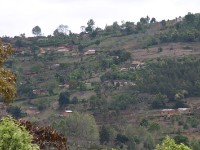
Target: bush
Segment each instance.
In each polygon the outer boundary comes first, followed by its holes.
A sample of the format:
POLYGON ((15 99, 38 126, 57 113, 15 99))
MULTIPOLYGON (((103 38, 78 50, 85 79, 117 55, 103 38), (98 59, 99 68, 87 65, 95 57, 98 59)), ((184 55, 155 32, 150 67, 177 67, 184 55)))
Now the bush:
POLYGON ((163 51, 162 47, 159 47, 158 50, 158 52, 162 52, 163 51))
POLYGON ((177 144, 181 144, 182 143, 188 146, 189 146, 189 141, 187 137, 180 135, 178 135, 174 137, 174 139, 177 144))
POLYGON ((12 115, 13 117, 17 119, 22 117, 22 112, 20 107, 16 106, 9 106, 6 111, 12 115))
POLYGON ((65 105, 69 104, 70 100, 70 93, 66 91, 64 92, 62 92, 60 93, 58 101, 59 101, 59 106, 62 107, 67 106, 65 105))
POLYGON ((156 150, 171 150, 169 149, 174 150, 192 150, 190 148, 181 143, 180 145, 175 143, 175 141, 168 136, 163 140, 163 142, 161 144, 156 146, 156 150))
POLYGON ((22 126, 17 123, 11 118, 3 118, 1 122, 0 123, 0 149, 3 150, 39 150, 39 147, 36 145, 31 143, 32 141, 32 136, 28 133, 30 132, 26 131, 25 127, 22 126))

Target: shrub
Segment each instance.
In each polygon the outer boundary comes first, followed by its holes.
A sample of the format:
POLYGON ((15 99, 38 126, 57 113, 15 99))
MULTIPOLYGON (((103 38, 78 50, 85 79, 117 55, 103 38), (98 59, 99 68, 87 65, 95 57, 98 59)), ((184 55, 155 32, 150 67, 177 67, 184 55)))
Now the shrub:
POLYGON ((18 150, 16 149, 21 150, 37 150, 40 148, 36 145, 31 143, 32 141, 32 136, 28 133, 30 132, 26 131, 25 127, 22 126, 17 123, 10 117, 6 118, 3 118, 1 122, 0 123, 0 149, 3 150, 18 150))

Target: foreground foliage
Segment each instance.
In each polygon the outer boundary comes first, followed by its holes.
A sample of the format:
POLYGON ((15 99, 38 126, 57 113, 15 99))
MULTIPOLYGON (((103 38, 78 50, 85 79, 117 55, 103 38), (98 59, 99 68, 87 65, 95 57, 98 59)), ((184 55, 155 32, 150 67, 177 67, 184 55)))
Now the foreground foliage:
POLYGON ((35 144, 33 144, 31 143, 33 138, 32 135, 29 134, 27 130, 13 119, 11 118, 3 118, 1 122, 0 123, 0 150, 17 150, 15 149, 22 150, 37 150, 40 148, 35 144))
POLYGON ((185 145, 181 143, 182 144, 176 144, 175 141, 168 136, 167 136, 161 144, 162 145, 157 145, 156 150, 192 150, 187 146, 185 146, 185 145))
POLYGON ((26 130, 28 130, 33 137, 33 142, 38 144, 42 150, 43 149, 56 148, 58 150, 67 150, 67 143, 66 145, 67 139, 61 134, 60 134, 55 130, 49 126, 45 127, 40 127, 36 125, 33 124, 29 121, 20 120, 20 124, 24 126, 25 126, 26 130))
POLYGON ((16 78, 15 74, 10 71, 10 70, 3 68, 3 65, 6 60, 12 53, 12 49, 10 45, 8 45, 4 46, 0 39, 0 93, 2 96, 4 100, 4 103, 8 104, 8 103, 12 102, 15 97, 16 93, 16 85, 15 87, 16 82, 16 78))

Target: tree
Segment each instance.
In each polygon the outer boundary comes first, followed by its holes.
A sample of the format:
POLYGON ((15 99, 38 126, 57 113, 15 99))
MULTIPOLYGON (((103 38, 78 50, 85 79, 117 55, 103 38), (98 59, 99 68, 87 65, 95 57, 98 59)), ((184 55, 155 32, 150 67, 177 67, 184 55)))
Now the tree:
POLYGON ((113 27, 113 32, 116 33, 118 33, 120 30, 120 26, 119 26, 117 21, 115 21, 114 23, 113 21, 112 29, 113 27))
POLYGON ((29 48, 31 48, 31 53, 32 53, 35 60, 37 60, 38 53, 39 51, 39 47, 37 45, 33 45, 29 48))
POLYGON ((195 15, 189 12, 188 13, 185 17, 185 21, 189 24, 190 24, 194 23, 195 19, 195 15))
POLYGON ((68 31, 68 26, 66 25, 60 24, 62 25, 59 25, 58 29, 57 27, 58 32, 62 34, 67 35, 67 33, 69 30, 68 31))
POLYGON ((155 122, 152 122, 149 126, 148 131, 152 132, 156 132, 160 131, 161 128, 159 123, 155 122))
POLYGON ((23 46, 22 40, 21 39, 17 39, 15 43, 15 47, 19 48, 23 46))
POLYGON ((87 23, 88 26, 93 27, 95 23, 93 19, 90 19, 87 23))
POLYGON ((49 95, 54 95, 54 89, 56 88, 56 84, 57 83, 53 82, 48 85, 48 89, 47 89, 49 93, 49 95))
POLYGON ((3 45, 1 41, 0 42, 0 93, 4 100, 4 103, 7 104, 8 104, 14 100, 16 93, 16 78, 15 74, 10 71, 10 70, 3 68, 3 65, 5 61, 12 53, 12 49, 10 45, 6 46, 3 45))
POLYGON ((38 26, 36 26, 32 29, 32 33, 37 36, 41 35, 41 28, 38 26))
POLYGON ((26 39, 25 33, 22 33, 21 35, 20 33, 20 37, 24 39, 25 37, 26 39))
POLYGON ((150 18, 147 14, 146 19, 148 24, 150 20, 150 18))
POLYGON ((88 142, 94 142, 99 140, 99 133, 97 125, 93 116, 88 114, 82 114, 77 112, 73 112, 73 113, 69 115, 69 116, 57 123, 54 123, 53 126, 58 130, 62 132, 62 133, 70 138, 71 136, 72 140, 74 138, 78 138, 78 141, 80 141, 84 140, 88 142))
POLYGON ((124 144, 130 140, 126 137, 126 136, 121 134, 117 134, 116 139, 115 138, 116 142, 120 143, 124 143, 124 144))
POLYGON ((60 37, 64 36, 64 34, 59 32, 57 28, 53 33, 54 36, 59 37, 60 37))
POLYGON ((109 142, 110 138, 109 132, 107 128, 103 125, 101 129, 99 134, 100 138, 100 143, 103 144, 107 144, 109 142))
POLYGON ((143 25, 147 24, 148 22, 147 18, 142 18, 144 17, 140 18, 140 23, 143 25))
POLYGON ((144 30, 143 29, 143 27, 141 23, 139 22, 137 22, 136 28, 137 32, 144 30))
POLYGON ((150 122, 146 119, 142 119, 141 123, 140 121, 140 126, 147 127, 148 127, 149 123, 150 122))
POLYGON ((122 25, 123 26, 121 30, 123 32, 121 33, 128 34, 132 34, 134 31, 134 27, 133 29, 134 23, 132 22, 127 22, 122 25))
POLYGON ((182 144, 176 144, 174 140, 168 136, 163 140, 163 142, 161 144, 156 146, 156 150, 192 150, 187 146, 185 146, 185 145, 181 143, 182 144))
POLYGON ((93 19, 90 19, 87 23, 88 26, 85 28, 86 31, 90 33, 94 30, 94 25, 95 23, 93 19))
POLYGON ((189 145, 189 141, 187 137, 185 136, 180 135, 176 135, 174 138, 174 139, 177 144, 181 144, 182 143, 188 146, 189 145))
POLYGON ((78 51, 81 52, 82 52, 85 47, 84 45, 80 44, 78 46, 78 51))
POLYGON ((167 21, 163 20, 162 19, 161 24, 163 28, 166 27, 166 22, 167 21))
POLYGON ((22 117, 22 112, 20 107, 16 106, 9 106, 6 111, 11 114, 14 118, 18 119, 18 118, 22 117))
POLYGON ((77 97, 75 96, 74 96, 71 101, 72 104, 77 104, 79 101, 77 97))
POLYGON ((39 147, 35 144, 33 144, 31 143, 33 138, 29 133, 30 132, 26 131, 25 127, 20 125, 14 120, 12 118, 6 117, 7 118, 3 118, 0 123, 0 149, 3 150, 18 150, 16 149, 25 150, 39 150, 39 147))
POLYGON ((200 145, 200 141, 196 139, 192 139, 191 144, 192 150, 199 150, 200 145))
POLYGON ((151 23, 155 23, 156 21, 157 20, 153 17, 150 22, 151 23))
POLYGON ((160 93, 156 94, 153 101, 151 105, 153 109, 158 109, 167 107, 166 106, 166 104, 168 100, 167 96, 160 93))
POLYGON ((96 40, 95 43, 97 46, 100 44, 100 40, 96 40))
POLYGON ((153 150, 155 146, 155 143, 153 137, 152 138, 151 134, 148 134, 145 141, 144 142, 144 147, 148 150, 153 150))
POLYGON ((137 150, 137 149, 136 145, 139 144, 139 140, 136 135, 136 131, 134 127, 132 126, 134 125, 129 125, 131 124, 127 125, 127 126, 125 130, 125 134, 126 136, 129 140, 127 143, 127 147, 128 145, 127 149, 130 150, 137 150))
POLYGON ((63 92, 60 93, 58 101, 59 101, 59 106, 62 107, 67 106, 65 105, 69 104, 70 100, 70 93, 67 91, 63 92))

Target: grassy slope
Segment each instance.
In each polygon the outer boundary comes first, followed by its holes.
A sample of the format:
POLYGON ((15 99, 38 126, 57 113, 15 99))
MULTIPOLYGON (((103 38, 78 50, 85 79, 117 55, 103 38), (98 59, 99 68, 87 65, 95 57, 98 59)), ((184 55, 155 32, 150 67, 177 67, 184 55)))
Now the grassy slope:
MULTIPOLYGON (((106 52, 110 50, 122 49, 126 51, 131 52, 132 58, 134 60, 146 61, 150 59, 155 59, 159 57, 178 57, 188 55, 194 55, 199 56, 200 52, 200 42, 190 43, 175 43, 163 44, 152 46, 147 49, 142 49, 143 40, 142 40, 145 36, 145 34, 140 34, 136 35, 132 35, 117 37, 111 37, 101 42, 98 46, 92 45, 85 49, 95 49, 99 52, 102 53, 106 52), (159 47, 163 48, 163 52, 158 52, 159 47), (174 50, 170 50, 171 47, 174 50)), ((59 63, 69 63, 80 62, 80 57, 74 57, 67 55, 55 55, 54 60, 44 62, 40 61, 35 61, 32 57, 20 57, 16 57, 14 67, 17 70, 23 69, 23 71, 19 78, 19 82, 23 81, 27 77, 25 73, 30 71, 31 68, 35 65, 43 66, 37 75, 32 75, 27 79, 33 83, 34 88, 39 89, 47 88, 50 83, 55 82, 55 74, 59 72, 63 74, 64 70, 55 69, 49 71, 48 67, 52 64, 59 63), (26 60, 23 62, 23 58, 26 60), (37 80, 40 78, 41 81, 37 80), (26 59, 29 59, 28 62, 26 59)), ((153 110, 149 110, 149 108, 143 106, 148 106, 148 103, 142 101, 141 103, 126 110, 122 111, 119 116, 109 116, 114 118, 112 119, 106 119, 101 115, 96 115, 96 119, 98 124, 134 124, 140 122, 144 117, 152 121, 157 121, 159 122, 164 133, 172 134, 184 126, 178 124, 179 120, 175 121, 173 126, 170 125, 172 121, 169 119, 163 119, 158 116, 159 112, 153 110)), ((36 104, 41 101, 46 101, 47 109, 40 113, 40 115, 36 115, 28 116, 27 119, 42 122, 47 124, 57 117, 62 111, 56 109, 57 101, 60 92, 66 90, 56 87, 54 96, 44 95, 31 100, 31 103, 36 104)), ((75 96, 79 99, 89 99, 90 96, 96 94, 92 91, 84 91, 86 92, 73 91, 71 97, 75 96)), ((84 65, 87 66, 96 63, 95 57, 85 56, 83 58, 84 65)), ((26 101, 16 101, 13 105, 19 105, 24 111, 31 105, 28 103, 29 99, 24 100, 26 101)), ((73 105, 69 105, 69 109, 80 111, 85 111, 87 107, 81 103, 75 106, 73 105)), ((89 79, 86 81, 94 79, 95 81, 99 81, 99 76, 104 72, 93 73, 92 79, 89 79)), ((148 32, 149 36, 154 33, 160 28, 158 25, 156 27, 152 27, 148 32)), ((192 138, 191 134, 193 131, 191 126, 184 134, 192 138)), ((124 91, 119 89, 112 92, 115 93, 123 92, 124 91)), ((181 116, 187 121, 188 116, 181 116)), ((200 138, 197 134, 193 134, 196 138, 200 138)), ((91 113, 90 111, 87 112, 91 113)))

